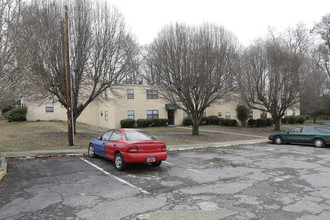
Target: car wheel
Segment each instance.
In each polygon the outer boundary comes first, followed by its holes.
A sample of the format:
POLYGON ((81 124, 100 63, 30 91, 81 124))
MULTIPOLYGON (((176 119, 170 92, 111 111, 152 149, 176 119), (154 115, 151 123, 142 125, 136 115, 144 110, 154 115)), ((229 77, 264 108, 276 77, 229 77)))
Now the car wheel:
POLYGON ((88 153, 89 157, 94 158, 96 157, 94 150, 94 148, 92 144, 90 144, 88 149, 88 153))
POLYGON ((162 161, 155 161, 157 162, 152 162, 151 165, 157 167, 159 167, 161 165, 162 161))
POLYGON ((119 153, 118 152, 115 156, 115 168, 119 171, 121 171, 125 169, 126 165, 126 163, 123 158, 121 154, 119 153))
POLYGON ((325 144, 323 140, 319 138, 318 138, 314 140, 314 146, 320 148, 325 147, 325 144))
POLYGON ((275 144, 279 144, 278 145, 283 143, 283 139, 279 136, 275 136, 277 137, 274 137, 273 143, 275 144))

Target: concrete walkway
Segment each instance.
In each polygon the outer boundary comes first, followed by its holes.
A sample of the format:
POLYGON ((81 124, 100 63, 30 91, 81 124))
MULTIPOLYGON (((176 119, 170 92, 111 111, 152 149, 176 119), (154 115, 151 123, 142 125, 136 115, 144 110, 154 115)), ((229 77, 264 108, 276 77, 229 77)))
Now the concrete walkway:
MULTIPOLYGON (((15 159, 30 159, 41 158, 54 157, 77 156, 83 156, 87 155, 87 148, 85 149, 72 149, 50 150, 28 151, 4 152, 0 152, 0 182, 7 171, 7 163, 6 158, 15 159)), ((167 149, 169 152, 174 151, 185 151, 202 149, 209 148, 214 148, 227 147, 239 145, 248 145, 268 142, 268 139, 264 138, 260 139, 248 140, 214 143, 195 144, 187 145, 167 145, 167 149)))

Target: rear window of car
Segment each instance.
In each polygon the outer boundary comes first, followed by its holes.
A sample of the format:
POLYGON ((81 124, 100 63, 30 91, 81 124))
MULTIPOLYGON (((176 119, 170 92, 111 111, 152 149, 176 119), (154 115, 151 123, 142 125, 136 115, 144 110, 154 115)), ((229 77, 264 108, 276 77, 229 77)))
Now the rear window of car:
POLYGON ((315 129, 322 133, 330 133, 330 130, 328 128, 324 127, 316 127, 315 129))
POLYGON ((124 131, 125 136, 127 141, 131 141, 146 140, 156 140, 153 136, 148 133, 144 131, 129 130, 125 130, 127 131, 124 131))

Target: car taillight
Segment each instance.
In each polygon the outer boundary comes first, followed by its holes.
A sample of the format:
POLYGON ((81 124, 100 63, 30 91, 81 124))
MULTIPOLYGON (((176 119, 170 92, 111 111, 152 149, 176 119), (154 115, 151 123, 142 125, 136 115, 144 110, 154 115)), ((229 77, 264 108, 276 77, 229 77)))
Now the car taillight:
POLYGON ((164 145, 161 147, 161 151, 166 151, 166 145, 164 145))
POLYGON ((137 153, 138 151, 138 146, 134 145, 133 145, 129 146, 129 147, 127 151, 129 153, 137 153))

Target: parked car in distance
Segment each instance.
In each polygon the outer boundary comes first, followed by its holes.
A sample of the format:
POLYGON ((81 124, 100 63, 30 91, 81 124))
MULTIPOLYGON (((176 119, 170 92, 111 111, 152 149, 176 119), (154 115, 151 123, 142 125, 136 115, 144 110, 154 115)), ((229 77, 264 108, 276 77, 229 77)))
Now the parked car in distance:
POLYGON ((324 121, 326 122, 322 122, 320 125, 328 127, 330 127, 330 121, 324 121))
POLYGON ((322 126, 299 126, 301 127, 296 127, 291 129, 286 132, 278 133, 271 134, 268 138, 270 140, 275 144, 289 143, 310 144, 314 144, 315 147, 326 147, 326 145, 330 144, 330 128, 329 128, 322 126))
POLYGON ((107 131, 103 135, 91 140, 89 144, 88 151, 89 158, 90 157, 100 156, 106 158, 115 162, 115 168, 120 171, 125 169, 127 163, 150 163, 154 166, 161 166, 162 161, 166 160, 167 156, 166 143, 158 141, 151 135, 145 131, 138 129, 112 129, 107 131))

